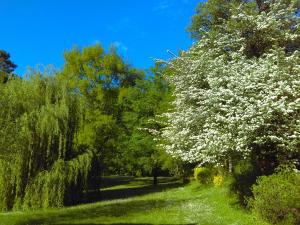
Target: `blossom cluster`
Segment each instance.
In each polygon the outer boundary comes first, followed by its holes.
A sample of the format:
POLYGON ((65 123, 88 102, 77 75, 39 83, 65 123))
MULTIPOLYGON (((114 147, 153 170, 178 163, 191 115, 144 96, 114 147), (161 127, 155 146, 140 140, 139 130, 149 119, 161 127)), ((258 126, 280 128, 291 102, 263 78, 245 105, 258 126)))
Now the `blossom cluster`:
POLYGON ((232 153, 237 153, 246 157, 252 150, 253 145, 266 145, 270 143, 282 152, 286 153, 299 151, 300 139, 300 54, 298 49, 287 53, 284 43, 300 40, 299 19, 293 12, 292 2, 288 7, 280 0, 272 5, 269 12, 254 13, 242 6, 232 14, 231 18, 220 28, 218 33, 209 32, 198 42, 193 45, 191 49, 169 63, 172 74, 169 79, 174 86, 174 110, 165 114, 168 119, 168 126, 162 131, 162 138, 167 140, 163 146, 167 152, 188 162, 217 163, 225 156, 232 153), (249 57, 246 51, 250 41, 256 38, 264 44, 262 54, 258 57, 249 57), (251 30, 253 35, 249 38, 245 35, 245 30, 251 30))

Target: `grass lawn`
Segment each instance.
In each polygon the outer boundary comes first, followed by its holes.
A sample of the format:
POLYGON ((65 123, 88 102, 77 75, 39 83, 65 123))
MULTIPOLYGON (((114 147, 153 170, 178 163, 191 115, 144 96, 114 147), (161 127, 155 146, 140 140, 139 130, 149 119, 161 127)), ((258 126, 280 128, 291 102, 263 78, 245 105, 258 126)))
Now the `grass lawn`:
POLYGON ((35 225, 66 224, 89 225, 112 224, 189 224, 212 225, 266 225, 238 207, 235 203, 234 199, 228 196, 228 191, 226 187, 216 188, 207 188, 199 187, 195 182, 184 186, 177 181, 165 178, 160 178, 160 185, 155 188, 151 186, 151 178, 145 178, 135 179, 128 177, 111 177, 104 180, 102 187, 101 195, 94 190, 89 193, 90 197, 88 201, 96 200, 97 202, 70 207, 31 212, 12 212, 0 214, 0 225, 35 225))

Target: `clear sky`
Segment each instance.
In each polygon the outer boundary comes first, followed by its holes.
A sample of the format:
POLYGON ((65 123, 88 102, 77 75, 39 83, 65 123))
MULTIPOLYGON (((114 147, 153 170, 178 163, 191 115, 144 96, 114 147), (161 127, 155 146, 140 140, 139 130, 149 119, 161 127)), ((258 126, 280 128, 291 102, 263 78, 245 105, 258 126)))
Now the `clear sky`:
POLYGON ((28 66, 34 67, 40 64, 44 65, 53 64, 59 68, 63 63, 63 52, 75 46, 83 47, 97 43, 100 43, 107 49, 110 44, 114 44, 123 57, 132 65, 139 68, 147 68, 153 64, 152 57, 166 59, 171 56, 165 51, 168 49, 175 53, 182 49, 187 49, 192 43, 189 34, 185 31, 195 11, 195 7, 200 0, 0 0, 0 48, 10 53, 12 61, 18 65, 16 73, 22 75, 26 72, 28 66))

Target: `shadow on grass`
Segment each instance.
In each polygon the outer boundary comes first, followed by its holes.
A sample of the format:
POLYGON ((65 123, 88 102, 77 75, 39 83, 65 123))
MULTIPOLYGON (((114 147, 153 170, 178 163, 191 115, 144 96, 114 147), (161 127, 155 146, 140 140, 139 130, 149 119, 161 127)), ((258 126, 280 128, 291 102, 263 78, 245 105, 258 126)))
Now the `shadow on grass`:
MULTIPOLYGON (((151 177, 142 177, 124 176, 104 176, 106 177, 98 178, 100 177, 94 178, 96 184, 93 184, 97 187, 93 189, 95 190, 98 189, 97 186, 103 189, 109 188, 120 185, 129 185, 133 183, 134 184, 139 183, 137 184, 142 184, 147 185, 145 184, 151 185, 153 182, 153 178, 151 177)), ((175 177, 158 177, 159 184, 164 183, 166 183, 176 181, 179 179, 175 177)))
MULTIPOLYGON (((66 210, 61 210, 49 211, 45 213, 39 212, 34 213, 29 217, 16 224, 17 225, 65 225, 69 224, 86 225, 117 224, 135 224, 133 223, 103 223, 106 218, 114 219, 119 218, 121 222, 123 216, 135 213, 141 213, 156 209, 160 209, 164 208, 170 204, 175 204, 175 200, 169 203, 163 200, 132 200, 113 203, 97 203, 76 208, 70 208, 66 210)), ((173 178, 159 178, 159 186, 153 186, 151 178, 116 177, 105 178, 106 185, 103 186, 108 189, 100 190, 94 190, 88 192, 84 203, 92 203, 104 200, 126 199, 129 198, 157 192, 161 192, 170 189, 182 186, 184 184, 173 178), (121 186, 120 189, 109 189, 117 185, 124 185, 124 187, 121 186)), ((147 225, 151 223, 143 223, 147 225)))
MULTIPOLYGON (((94 224, 96 223, 88 224, 80 224, 76 223, 76 225, 196 225, 196 223, 180 224, 160 224, 154 223, 156 224, 148 223, 107 223, 109 224, 105 223, 100 223, 94 224)), ((67 225, 65 224, 54 224, 57 225, 67 225)), ((49 225, 47 224, 42 224, 45 225, 49 225)))
POLYGON ((100 190, 102 191, 97 190, 88 192, 87 196, 86 194, 86 199, 84 203, 91 203, 103 200, 107 200, 124 199, 147 194, 164 191, 171 188, 174 188, 182 186, 183 184, 179 182, 170 182, 166 183, 162 183, 157 186, 154 186, 150 184, 136 187, 131 187, 119 189, 105 190, 100 190))
MULTIPOLYGON (((164 224, 166 223, 161 224, 155 223, 156 224, 148 223, 91 223, 89 224, 85 223, 83 224, 77 223, 73 225, 196 225, 196 223, 192 223, 184 224, 183 223, 179 224, 164 224)), ((50 224, 38 224, 41 225, 52 225, 50 224)), ((57 225, 68 225, 66 224, 54 224, 57 225)), ((30 225, 34 225, 32 224, 27 224, 30 225)))
POLYGON ((125 201, 112 204, 104 205, 92 205, 88 208, 79 208, 69 209, 68 211, 54 212, 47 213, 46 215, 40 214, 35 214, 33 219, 28 218, 17 225, 62 225, 71 224, 82 225, 86 225, 117 224, 152 224, 150 223, 103 223, 103 220, 107 219, 122 220, 122 218, 128 216, 132 214, 137 214, 146 213, 152 210, 160 210, 166 207, 174 205, 181 204, 184 200, 175 200, 170 202, 163 200, 152 200, 139 200, 125 201))
POLYGON ((94 177, 93 176, 92 181, 89 185, 89 190, 98 190, 99 188, 103 189, 104 188, 109 188, 120 185, 127 185, 137 179, 138 178, 136 178, 132 176, 123 176, 111 175, 113 176, 98 177, 94 177))

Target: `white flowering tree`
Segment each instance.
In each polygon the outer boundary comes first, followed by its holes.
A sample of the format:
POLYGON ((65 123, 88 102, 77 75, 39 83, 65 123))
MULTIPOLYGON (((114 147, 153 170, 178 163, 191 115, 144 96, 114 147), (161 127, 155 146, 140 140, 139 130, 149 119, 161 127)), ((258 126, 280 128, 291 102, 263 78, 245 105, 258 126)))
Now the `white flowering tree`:
POLYGON ((276 160, 285 160, 299 156, 300 138, 300 60, 299 45, 300 41, 299 18, 295 12, 296 1, 289 1, 280 0, 270 4, 268 11, 260 12, 250 4, 243 4, 231 10, 231 17, 219 27, 207 32, 205 36, 191 47, 191 49, 169 63, 172 74, 169 78, 174 87, 174 111, 165 114, 170 124, 162 131, 162 136, 166 141, 163 146, 169 154, 188 162, 211 163, 221 163, 227 158, 233 155, 241 157, 247 157, 252 154, 276 156, 276 160))

